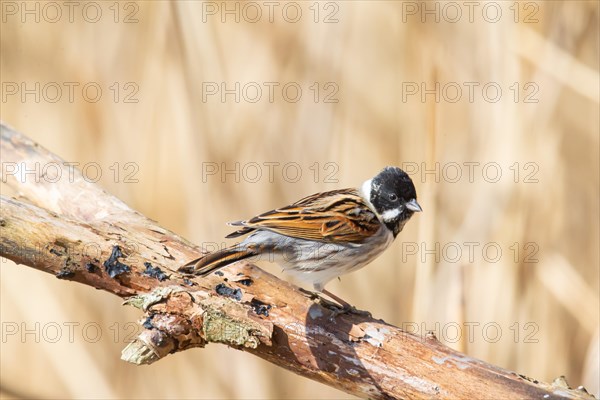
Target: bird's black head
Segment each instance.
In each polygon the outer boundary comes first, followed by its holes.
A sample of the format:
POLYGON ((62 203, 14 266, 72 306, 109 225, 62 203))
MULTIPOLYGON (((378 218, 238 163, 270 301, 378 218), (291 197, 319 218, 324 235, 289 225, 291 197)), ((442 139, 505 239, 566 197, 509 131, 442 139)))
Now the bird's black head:
POLYGON ((417 202, 417 197, 414 185, 411 179, 402 169, 395 167, 386 167, 377 175, 371 180, 366 182, 362 192, 368 196, 371 203, 387 227, 393 232, 395 237, 401 231, 404 225, 414 213, 422 211, 421 207, 417 202))

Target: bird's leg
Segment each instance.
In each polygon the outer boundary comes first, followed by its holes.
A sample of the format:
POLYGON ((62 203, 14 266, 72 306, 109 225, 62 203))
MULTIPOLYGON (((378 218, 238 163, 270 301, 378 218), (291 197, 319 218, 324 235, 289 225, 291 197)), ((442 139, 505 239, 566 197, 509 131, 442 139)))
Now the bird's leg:
POLYGON ((304 293, 312 300, 318 300, 319 303, 329 308, 334 307, 344 307, 341 303, 337 303, 333 301, 327 299, 322 296, 322 291, 311 291, 303 288, 299 288, 300 291, 304 293))
POLYGON ((299 288, 299 290, 307 295, 312 300, 318 300, 318 303, 325 307, 329 309, 333 309, 334 308, 338 309, 337 314, 346 312, 354 307, 334 295, 324 291, 323 289, 315 289, 315 291, 311 291, 303 288, 299 288), (331 299, 329 299, 323 296, 326 295, 331 299))
POLYGON ((341 310, 334 312, 333 318, 338 315, 346 313, 350 313, 360 315, 371 317, 371 313, 367 311, 357 309, 353 306, 339 297, 328 291, 324 289, 322 289, 321 293, 327 296, 335 301, 342 306, 341 310))
POLYGON ((340 305, 341 305, 344 310, 348 310, 355 309, 354 307, 339 297, 337 296, 325 289, 322 289, 321 293, 327 296, 335 301, 340 305))
POLYGON ((321 305, 325 306, 331 310, 334 306, 333 315, 329 318, 332 319, 341 314, 349 313, 371 317, 370 312, 357 309, 353 306, 339 297, 328 291, 324 289, 320 288, 322 290, 312 291, 307 290, 300 287, 300 291, 301 291, 309 295, 312 300, 318 300, 321 305), (329 299, 323 297, 323 295, 327 296, 329 299))

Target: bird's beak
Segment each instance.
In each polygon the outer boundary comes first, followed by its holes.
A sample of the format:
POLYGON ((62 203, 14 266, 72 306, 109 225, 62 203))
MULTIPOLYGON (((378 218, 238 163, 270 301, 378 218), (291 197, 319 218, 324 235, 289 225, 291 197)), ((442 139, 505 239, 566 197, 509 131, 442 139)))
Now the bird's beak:
POLYGON ((423 211, 421 207, 416 200, 417 199, 413 199, 405 203, 407 209, 408 209, 415 212, 421 212, 423 211))

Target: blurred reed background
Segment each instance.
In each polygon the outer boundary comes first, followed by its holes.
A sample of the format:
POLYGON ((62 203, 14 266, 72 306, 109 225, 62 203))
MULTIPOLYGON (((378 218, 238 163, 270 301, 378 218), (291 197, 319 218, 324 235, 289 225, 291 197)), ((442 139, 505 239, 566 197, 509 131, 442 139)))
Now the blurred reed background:
MULTIPOLYGON (((413 176, 424 212, 414 217, 391 248, 367 268, 331 283, 328 289, 375 316, 420 334, 433 329, 441 340, 467 354, 546 382, 565 374, 572 386, 584 385, 598 396, 599 240, 599 2, 591 1, 437 3, 380 1, 267 3, 169 1, 82 3, 72 9, 59 2, 60 19, 50 3, 2 1, 1 118, 68 161, 81 163, 91 180, 101 170, 100 184, 142 213, 207 248, 225 243, 226 221, 248 217, 315 192, 357 185, 387 165, 404 166, 413 176), (231 93, 221 97, 222 82, 231 93), (298 86, 303 93, 294 103, 298 86), (94 101, 99 87, 103 97, 94 101)), ((349 398, 346 394, 283 371, 252 356, 217 345, 173 355, 150 367, 136 367, 118 360, 124 343, 132 338, 137 310, 121 306, 119 298, 3 261, 1 268, 1 390, 5 398, 349 398)))

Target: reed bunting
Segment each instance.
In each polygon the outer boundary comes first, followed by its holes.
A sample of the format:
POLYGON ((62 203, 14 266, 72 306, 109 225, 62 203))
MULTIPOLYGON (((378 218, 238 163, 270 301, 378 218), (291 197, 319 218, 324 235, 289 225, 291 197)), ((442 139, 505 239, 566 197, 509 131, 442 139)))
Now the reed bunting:
MULTIPOLYGON (((322 292, 329 281, 339 276, 362 268, 378 256, 390 245, 414 212, 421 212, 413 182, 404 171, 396 167, 386 167, 372 179, 366 181, 358 188, 344 189, 314 194, 287 206, 266 212, 248 220, 233 222, 229 224, 241 228, 226 237, 235 238, 248 235, 241 243, 206 255, 190 262, 178 269, 182 272, 198 275, 205 275, 238 261, 257 256, 268 256, 283 267, 284 271, 307 283, 311 283, 316 291, 322 292)), ((342 300, 325 291, 327 295, 346 305, 342 300)))

